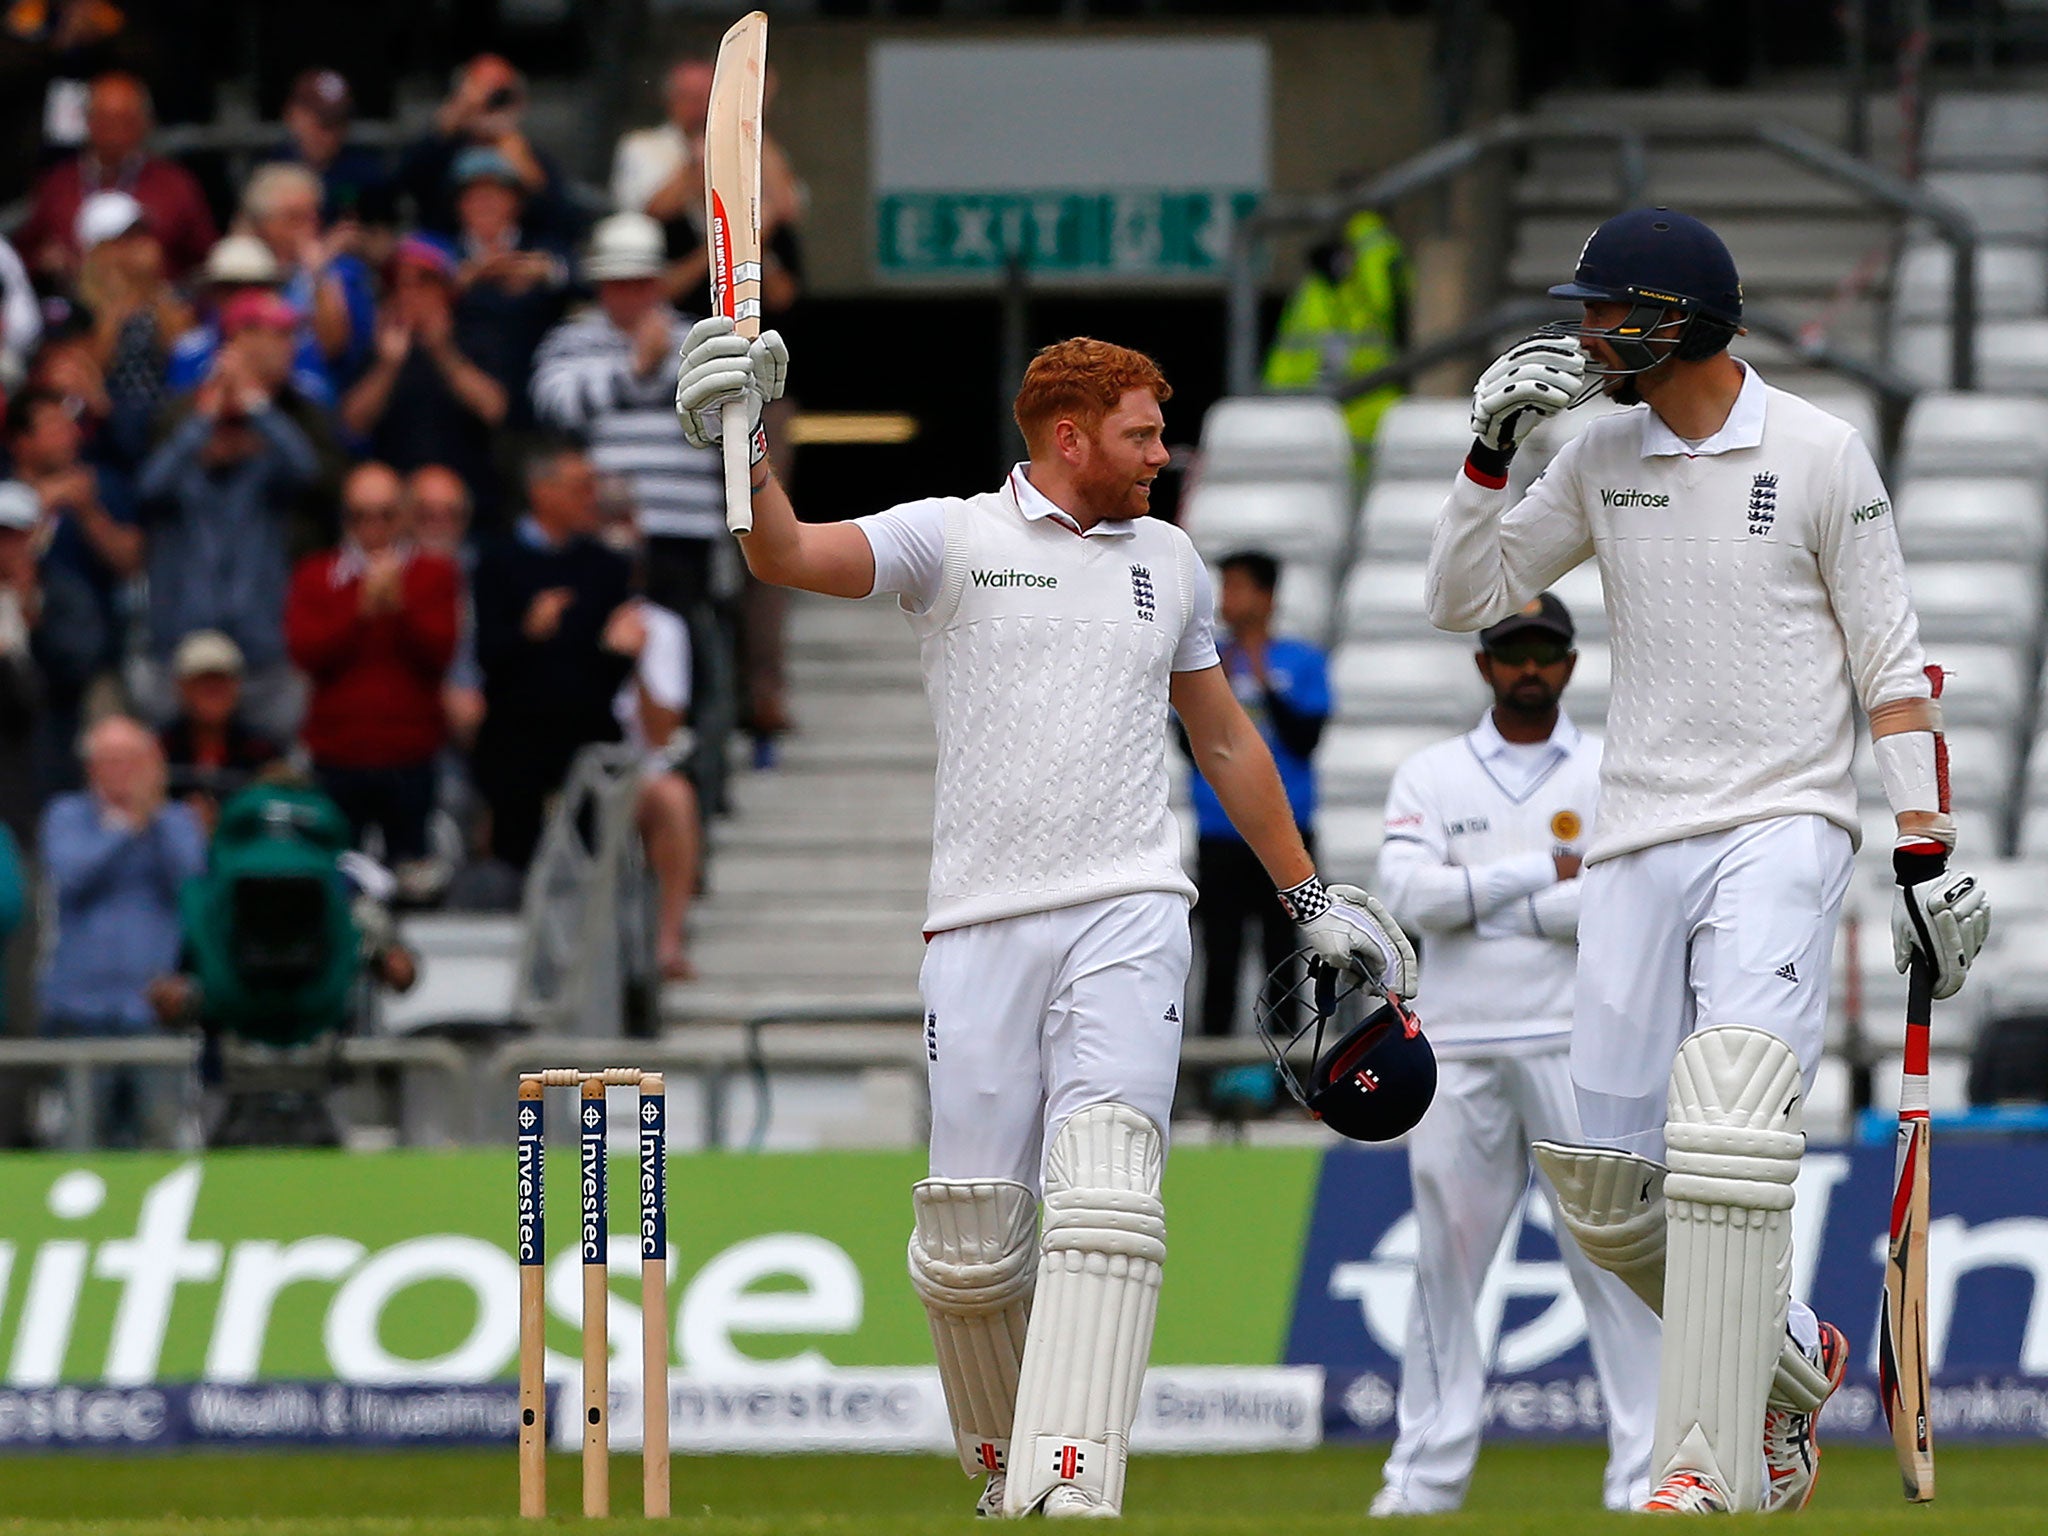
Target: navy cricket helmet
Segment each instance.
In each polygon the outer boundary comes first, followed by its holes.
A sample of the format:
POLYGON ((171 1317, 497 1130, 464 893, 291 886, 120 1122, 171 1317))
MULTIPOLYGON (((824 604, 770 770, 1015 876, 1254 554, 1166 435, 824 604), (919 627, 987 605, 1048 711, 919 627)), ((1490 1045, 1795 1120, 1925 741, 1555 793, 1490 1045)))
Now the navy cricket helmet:
POLYGON ((1621 369, 1588 368, 1588 373, 1638 374, 1673 354, 1685 361, 1700 361, 1722 350, 1741 327, 1743 289, 1731 254, 1719 235, 1699 219, 1662 207, 1626 211, 1605 221, 1589 237, 1581 251, 1572 281, 1549 288, 1550 297, 1629 304, 1630 312, 1611 329, 1565 328, 1567 334, 1604 339, 1622 361, 1621 369), (1661 335, 1672 323, 1665 318, 1672 309, 1681 312, 1674 333, 1661 335), (1669 345, 1652 348, 1652 337, 1669 345))
POLYGON ((1273 1057, 1281 1082, 1306 1111, 1346 1138, 1368 1142, 1392 1141, 1416 1125, 1432 1101, 1437 1081, 1436 1059, 1418 1020, 1394 994, 1323 963, 1306 948, 1278 967, 1263 990, 1254 1017, 1256 1032, 1273 1057))

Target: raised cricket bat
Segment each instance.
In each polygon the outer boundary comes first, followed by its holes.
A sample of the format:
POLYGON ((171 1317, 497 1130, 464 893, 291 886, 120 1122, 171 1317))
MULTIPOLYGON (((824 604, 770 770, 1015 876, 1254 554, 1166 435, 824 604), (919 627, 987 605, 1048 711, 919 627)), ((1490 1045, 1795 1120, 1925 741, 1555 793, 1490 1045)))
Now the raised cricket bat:
MULTIPOLYGON (((761 139, 767 35, 767 15, 755 10, 736 23, 725 34, 717 55, 705 130, 706 222, 712 311, 732 318, 737 334, 751 339, 759 335, 761 318, 761 139)), ((723 407, 723 457, 728 528, 737 536, 751 532, 750 457, 744 404, 734 403, 723 407)))
MULTIPOLYGON (((1927 1307, 1927 1246, 1929 1218, 1929 1073, 1932 964, 1916 952, 1909 969, 1895 1175, 1884 1278, 1878 1366, 1881 1399, 1890 1429, 1907 1501, 1931 1502, 1935 1490, 1931 1431, 1927 1307)), ((1946 740, 1936 734, 1936 774, 1940 810, 1950 809, 1946 740)), ((1927 668, 1935 699, 1940 699, 1944 679, 1940 667, 1927 668)))

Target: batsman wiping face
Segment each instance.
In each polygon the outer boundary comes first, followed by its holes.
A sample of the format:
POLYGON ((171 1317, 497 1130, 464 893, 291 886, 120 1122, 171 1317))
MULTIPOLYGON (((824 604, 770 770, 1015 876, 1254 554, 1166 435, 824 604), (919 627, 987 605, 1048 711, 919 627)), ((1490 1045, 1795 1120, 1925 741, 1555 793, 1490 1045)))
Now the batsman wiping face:
MULTIPOLYGON (((1166 380, 1147 356, 1081 337, 1044 348, 1028 367, 1014 410, 1031 455, 996 489, 974 497, 920 499, 847 524, 800 525, 757 444, 745 559, 762 580, 845 598, 894 593, 917 638, 939 747, 923 996, 932 1114, 931 1177, 916 1186, 909 1273, 927 1312, 963 1467, 986 1478, 984 1513, 1115 1514, 1121 1510, 1127 1440, 1147 1360, 1168 1238, 1160 1181, 1179 1054, 1193 899, 1168 798, 1168 710, 1178 712, 1201 770, 1322 959, 1412 996, 1415 954, 1371 896, 1317 879, 1266 745, 1217 664, 1209 578, 1185 534, 1149 516, 1151 484, 1168 459, 1162 438, 1166 380)), ((750 343, 717 318, 700 323, 687 341, 677 402, 687 436, 708 443, 728 402, 744 402, 749 428, 780 389, 788 355, 772 332, 750 343)))
POLYGON ((1431 619, 1445 629, 1474 631, 1514 611, 1583 560, 1597 558, 1612 620, 1613 680, 1597 837, 1586 856, 1570 1066, 1588 1147, 1539 1147, 1570 1227, 1589 1256, 1628 1280, 1664 1320, 1652 1510, 1796 1509, 1810 1497, 1817 1458, 1812 1422, 1847 1364, 1843 1335, 1789 1298, 1792 1186, 1804 1144, 1800 1107, 1821 1059, 1833 939, 1860 829, 1850 772, 1855 705, 1861 703, 1896 826, 1896 958, 1927 957, 1938 998, 1959 988, 1989 926, 1981 886, 1948 864, 1956 836, 1936 768, 1940 719, 1885 489, 1868 450, 1851 426, 1765 381, 1725 350, 1741 324, 1741 287, 1727 246, 1701 222, 1661 207, 1621 214, 1592 233, 1572 281, 1550 291, 1584 305, 1583 325, 1526 339, 1485 370, 1474 392, 1474 444, 1435 529, 1426 593, 1431 619), (1509 461, 1534 424, 1599 390, 1632 409, 1593 422, 1512 506, 1505 494, 1509 461))

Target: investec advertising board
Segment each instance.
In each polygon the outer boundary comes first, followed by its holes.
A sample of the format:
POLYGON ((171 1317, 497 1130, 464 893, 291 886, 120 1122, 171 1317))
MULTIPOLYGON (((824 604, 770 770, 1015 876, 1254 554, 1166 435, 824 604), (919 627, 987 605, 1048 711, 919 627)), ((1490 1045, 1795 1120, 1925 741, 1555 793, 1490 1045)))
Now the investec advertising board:
MULTIPOLYGON (((0 1448, 141 1448, 179 1444, 511 1444, 518 1326, 510 1150, 453 1154, 236 1153, 197 1158, 8 1156, 0 1173, 0 1448)), ((674 1441, 679 1449, 943 1449, 947 1434, 924 1323, 903 1273, 909 1190, 923 1159, 895 1154, 704 1156, 671 1159, 674 1441)), ((1134 1440, 1153 1450, 1239 1449, 1389 1436, 1412 1289, 1415 1230, 1399 1153, 1184 1147, 1168 1163, 1169 1256, 1152 1373, 1134 1440)), ((2048 1145, 1938 1144, 1929 1266, 1936 1428, 1939 1437, 2048 1437, 2048 1145)), ((1498 1256, 1480 1300, 1480 1327, 1495 1366, 1486 1408, 1492 1434, 1586 1437, 1602 1428, 1580 1312, 1557 1259, 1545 1205, 1532 1199, 1498 1256)), ((1888 1147, 1811 1151, 1798 1188, 1796 1286, 1851 1337, 1855 1364, 1829 1412, 1833 1432, 1883 1438, 1872 1352, 1890 1174, 1888 1147)), ((616 1280, 609 1318, 618 1443, 633 1444, 639 1423, 637 1260, 629 1211, 614 1207, 616 1280)), ((574 1224, 560 1200, 548 1273, 550 1378, 576 1402, 581 1302, 574 1224)), ((565 1158, 549 1183, 564 1195, 575 1187, 565 1158)))
POLYGON ((1039 283, 1217 281, 1227 265, 1231 229, 1268 187, 1269 56, 1263 40, 1154 40, 1009 42, 877 42, 869 52, 869 119, 875 269, 884 280, 985 286, 1014 259, 1039 283))

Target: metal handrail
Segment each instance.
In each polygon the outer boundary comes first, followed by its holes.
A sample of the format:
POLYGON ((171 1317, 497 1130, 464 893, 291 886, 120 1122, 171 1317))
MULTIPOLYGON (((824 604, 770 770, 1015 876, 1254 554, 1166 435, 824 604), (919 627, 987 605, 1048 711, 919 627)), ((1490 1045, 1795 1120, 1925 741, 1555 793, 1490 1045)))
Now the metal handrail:
MULTIPOLYGON (((1641 201, 1647 183, 1649 142, 1752 144, 1769 150, 1903 216, 1925 219, 1951 248, 1953 268, 1950 304, 1952 381, 1956 389, 1973 389, 1976 377, 1976 225, 1968 213, 1952 200, 1845 152, 1822 139, 1788 125, 1744 124, 1639 128, 1579 117, 1508 116, 1425 150, 1348 193, 1272 198, 1232 229, 1228 275, 1228 378, 1232 394, 1258 394, 1260 266, 1269 237, 1282 230, 1332 227, 1360 211, 1381 211, 1470 170, 1494 153, 1543 143, 1609 143, 1615 151, 1617 204, 1624 207, 1641 201)), ((1818 365, 1853 372, 1843 354, 1808 348, 1818 365)))

